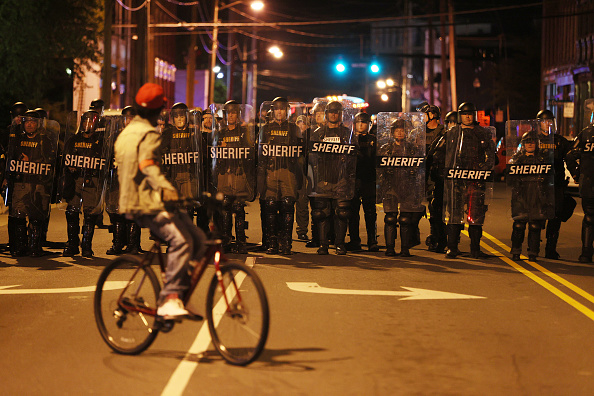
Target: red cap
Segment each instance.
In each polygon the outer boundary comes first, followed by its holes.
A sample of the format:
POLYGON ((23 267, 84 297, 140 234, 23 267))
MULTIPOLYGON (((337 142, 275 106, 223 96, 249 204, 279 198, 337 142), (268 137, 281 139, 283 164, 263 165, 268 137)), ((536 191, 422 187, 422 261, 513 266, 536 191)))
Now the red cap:
POLYGON ((152 83, 145 83, 139 90, 137 94, 135 99, 137 104, 144 108, 151 109, 158 109, 164 106, 167 101, 163 89, 160 85, 152 83))

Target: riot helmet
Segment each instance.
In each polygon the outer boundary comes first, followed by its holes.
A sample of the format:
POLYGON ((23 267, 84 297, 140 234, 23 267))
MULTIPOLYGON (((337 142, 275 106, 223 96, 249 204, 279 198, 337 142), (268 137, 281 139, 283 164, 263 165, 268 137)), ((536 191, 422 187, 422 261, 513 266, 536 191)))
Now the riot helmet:
POLYGON ((405 139, 407 134, 406 127, 407 127, 406 122, 404 119, 396 119, 391 123, 390 127, 390 131, 393 138, 397 141, 401 141, 405 139))
POLYGON ((33 110, 28 110, 22 115, 21 120, 22 125, 23 123, 25 133, 30 136, 35 134, 41 125, 41 119, 40 115, 37 111, 33 110))
POLYGON ((458 111, 458 123, 464 125, 470 125, 477 124, 478 115, 477 114, 477 110, 474 104, 469 102, 464 102, 459 106, 458 111), (462 120, 462 116, 469 116, 467 115, 472 115, 472 120, 469 124, 468 121, 465 124, 462 120))
POLYGON ((357 133, 365 134, 369 131, 371 124, 371 118, 369 114, 362 112, 360 112, 355 115, 354 121, 355 123, 355 129, 357 133))
POLYGON ((98 125, 99 120, 100 116, 97 111, 89 110, 84 113, 81 117, 80 125, 79 130, 82 133, 90 135, 94 133, 98 125))
POLYGON ((229 100, 224 104, 223 109, 223 115, 227 125, 233 125, 238 123, 240 110, 240 106, 238 102, 234 100, 229 100))
POLYGON ((458 122, 458 112, 456 111, 451 111, 446 114, 445 118, 446 130, 448 130, 448 131, 455 126, 458 122))
POLYGON ((43 108, 39 107, 34 110, 39 114, 39 115, 41 119, 46 119, 48 118, 48 114, 47 113, 43 108))
POLYGON ((296 124, 300 129, 302 132, 308 128, 308 123, 307 116, 305 115, 299 115, 296 120, 296 124))
POLYGON ((168 124, 169 120, 169 114, 168 110, 165 109, 161 110, 161 111, 157 120, 157 132, 162 133, 166 125, 168 124))
POLYGON ((12 105, 11 112, 11 119, 15 120, 18 124, 21 120, 20 118, 27 110, 28 112, 28 107, 22 102, 17 102, 12 105))
POLYGON ((104 100, 100 99, 94 99, 91 103, 89 107, 89 111, 90 110, 96 111, 99 115, 102 115, 104 110, 105 104, 104 100))
POLYGON ((422 102, 421 104, 417 106, 416 110, 424 113, 427 114, 428 119, 427 122, 429 122, 433 120, 439 120, 441 116, 441 111, 439 107, 435 105, 431 105, 426 102, 422 102), (429 113, 433 114, 433 118, 429 116, 429 113))
POLYGON ((556 130, 556 122, 554 114, 548 109, 543 109, 538 112, 536 117, 540 122, 540 132, 545 135, 554 134, 556 130))
POLYGON ((124 118, 125 125, 127 126, 137 114, 136 110, 131 106, 127 106, 122 109, 121 113, 124 118))
POLYGON ((331 101, 326 107, 325 111, 326 121, 332 124, 338 124, 342 119, 342 115, 343 107, 341 103, 337 101, 331 101))
POLYGON ((171 116, 173 125, 178 129, 184 129, 188 123, 188 107, 185 103, 179 102, 173 105, 171 109, 171 116))
POLYGON ((202 129, 205 130, 211 130, 212 128, 213 120, 213 116, 211 110, 207 107, 202 114, 202 129))
POLYGON ((273 111, 274 120, 280 122, 286 120, 288 112, 289 104, 288 100, 283 97, 276 97, 271 104, 271 108, 273 111))
POLYGON ((539 139, 536 131, 531 130, 526 132, 522 135, 521 142, 521 147, 522 151, 531 154, 535 152, 538 149, 539 139))

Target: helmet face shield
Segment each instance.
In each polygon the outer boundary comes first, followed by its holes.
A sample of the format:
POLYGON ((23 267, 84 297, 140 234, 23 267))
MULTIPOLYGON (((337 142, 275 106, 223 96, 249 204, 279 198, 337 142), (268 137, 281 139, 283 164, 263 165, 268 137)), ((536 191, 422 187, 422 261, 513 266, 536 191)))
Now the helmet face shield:
POLYGON ((97 126, 99 118, 99 114, 94 112, 85 112, 81 118, 80 130, 85 133, 93 133, 95 130, 97 126))
POLYGON ((24 117, 21 117, 21 122, 24 126, 24 128, 25 132, 29 134, 33 133, 40 127, 41 119, 33 117, 26 116, 22 116, 24 117))
POLYGON ((179 129, 183 129, 188 123, 188 111, 185 109, 175 109, 171 110, 171 118, 174 125, 176 127, 179 129))

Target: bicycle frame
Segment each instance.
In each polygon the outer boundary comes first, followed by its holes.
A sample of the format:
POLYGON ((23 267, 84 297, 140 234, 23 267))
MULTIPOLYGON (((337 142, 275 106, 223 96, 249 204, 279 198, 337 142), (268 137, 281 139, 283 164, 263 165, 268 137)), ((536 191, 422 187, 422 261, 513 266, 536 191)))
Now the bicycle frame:
MULTIPOLYGON (((184 304, 186 305, 191 297, 204 273, 208 263, 212 260, 215 267, 215 272, 223 293, 228 310, 230 308, 226 293, 224 293, 224 286, 219 263, 228 261, 226 257, 222 252, 220 240, 208 241, 207 250, 202 258, 193 268, 191 275, 190 287, 184 298, 184 304)), ((139 271, 146 266, 150 266, 156 256, 157 257, 162 281, 165 282, 166 265, 165 256, 161 250, 161 243, 156 240, 152 247, 146 254, 140 264, 136 269, 130 279, 134 279, 139 271)), ((157 307, 151 308, 139 304, 135 304, 127 299, 123 298, 126 292, 133 286, 133 282, 129 282, 119 295, 118 302, 118 306, 128 311, 136 312, 152 316, 156 316, 157 307)), ((146 277, 143 277, 136 287, 136 291, 131 295, 136 296, 141 289, 146 277)), ((237 286, 233 280, 234 288, 239 300, 241 301, 241 297, 237 286)))

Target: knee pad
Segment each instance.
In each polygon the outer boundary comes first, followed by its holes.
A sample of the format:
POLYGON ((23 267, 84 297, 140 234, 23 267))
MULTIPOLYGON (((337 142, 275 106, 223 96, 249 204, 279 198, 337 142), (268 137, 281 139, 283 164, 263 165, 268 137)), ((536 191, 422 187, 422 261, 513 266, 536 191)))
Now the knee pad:
POLYGON ((281 207, 285 212, 292 211, 294 208, 296 200, 292 197, 283 197, 281 203, 281 207))
POLYGON ((540 232, 541 231, 543 227, 542 228, 542 223, 538 221, 534 221, 536 222, 530 222, 529 225, 529 230, 532 231, 536 231, 540 232))
POLYGON ((513 229, 515 230, 524 232, 526 228, 526 222, 520 221, 514 221, 513 225, 513 229))
POLYGON ((398 216, 398 221, 400 224, 401 225, 410 225, 414 224, 413 213, 407 212, 401 212, 399 218, 398 216))
POLYGON ((351 202, 349 201, 339 201, 338 200, 337 205, 335 212, 338 217, 342 220, 346 220, 350 217, 351 209, 351 202))
POLYGON ((226 210, 230 210, 232 207, 235 198, 231 196, 225 195, 223 199, 223 208, 226 210))
POLYGON ((322 220, 330 216, 330 205, 327 199, 314 199, 312 203, 312 219, 318 221, 322 220))
POLYGON ((387 214, 386 212, 384 219, 384 223, 390 225, 397 225, 398 221, 398 217, 396 212, 388 212, 387 214))

